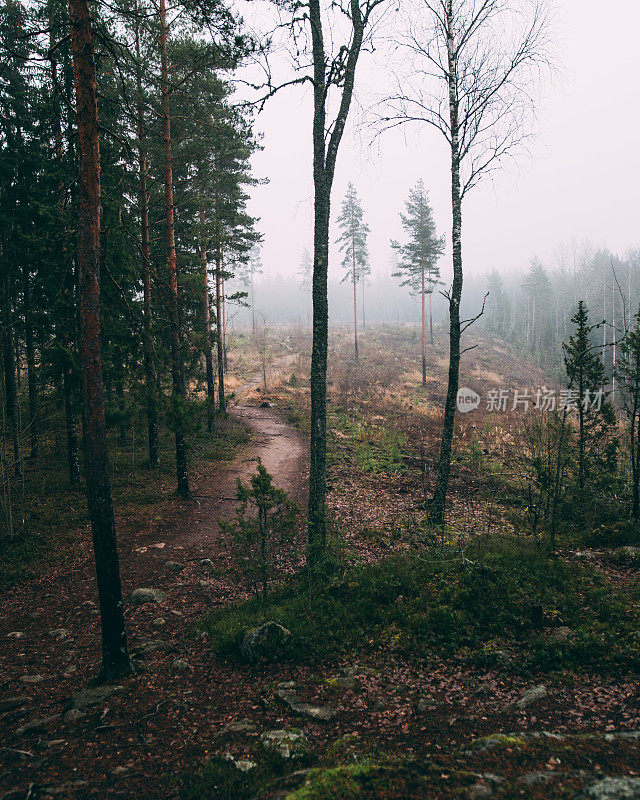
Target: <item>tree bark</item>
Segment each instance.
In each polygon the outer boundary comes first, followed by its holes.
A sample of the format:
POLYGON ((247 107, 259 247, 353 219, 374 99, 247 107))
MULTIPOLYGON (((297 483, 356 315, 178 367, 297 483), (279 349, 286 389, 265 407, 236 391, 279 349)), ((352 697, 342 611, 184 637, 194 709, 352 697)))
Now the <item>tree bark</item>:
POLYGON ((37 458, 39 451, 39 439, 38 396, 35 360, 35 354, 31 297, 31 278, 29 268, 24 265, 23 270, 23 310, 25 329, 25 340, 27 372, 29 411, 30 458, 37 458))
POLYGON ((221 413, 226 413, 226 403, 224 381, 224 361, 222 337, 221 323, 222 317, 221 285, 222 256, 220 243, 216 251, 216 345, 218 376, 218 406, 221 413))
POLYGON ((160 0, 159 8, 160 16, 161 76, 163 140, 165 163, 165 213, 167 264, 169 283, 169 304, 171 337, 173 400, 175 435, 177 481, 178 494, 185 498, 189 497, 189 484, 187 464, 187 451, 184 430, 184 421, 186 393, 181 346, 178 298, 177 265, 175 239, 171 131, 170 126, 169 78, 167 46, 168 35, 165 0, 160 0))
POLYGON ((456 406, 459 378, 461 328, 460 323, 460 304, 463 284, 461 235, 462 231, 461 189, 460 182, 460 160, 456 55, 453 34, 454 29, 452 0, 447 0, 447 38, 449 79, 449 99, 451 142, 451 173, 453 280, 449 302, 450 332, 448 385, 445 406, 443 429, 434 495, 429 507, 430 520, 436 524, 443 524, 450 472, 452 444, 454 434, 456 406))
POLYGON ((313 89, 314 107, 312 131, 313 152, 314 206, 314 262, 312 288, 313 321, 312 328, 310 454, 307 563, 313 571, 326 556, 327 533, 326 524, 326 383, 328 340, 328 300, 327 291, 329 240, 330 199, 337 155, 352 99, 356 67, 362 44, 365 24, 357 0, 352 0, 350 5, 353 33, 345 64, 341 99, 325 154, 326 101, 327 90, 326 61, 320 0, 309 0, 309 18, 312 42, 313 64, 313 89))
POLYGON ((426 390, 426 347, 425 314, 425 283, 424 264, 421 258, 421 354, 422 376, 422 387, 426 390))
POLYGON ((69 484, 72 489, 78 489, 81 482, 79 452, 79 443, 77 429, 77 422, 73 396, 73 378, 71 358, 65 350, 63 369, 63 397, 65 416, 69 484))
POLYGON ((136 22, 136 63, 137 109, 139 186, 139 199, 143 288, 143 344, 145 375, 146 414, 147 418, 149 466, 153 470, 159 465, 159 454, 157 415, 158 411, 157 378, 155 363, 152 324, 151 289, 150 241, 148 205, 146 138, 144 120, 139 29, 136 22))
POLYGON ((356 278, 355 255, 355 248, 353 248, 353 261, 352 268, 353 290, 353 301, 354 323, 354 340, 355 360, 358 361, 358 343, 357 320, 357 283, 356 278))
POLYGON ((204 209, 200 207, 200 222, 201 232, 200 251, 202 269, 203 291, 204 352, 205 358, 208 403, 207 408, 207 424, 208 432, 212 433, 214 429, 215 411, 215 389, 211 334, 210 311, 210 298, 208 281, 207 254, 204 242, 204 228, 205 220, 204 209))
POLYGON ((101 345, 99 282, 100 270, 100 165, 96 89, 96 74, 88 0, 69 0, 69 9, 80 166, 80 200, 78 216, 78 263, 85 432, 84 441, 87 494, 93 537, 102 631, 102 662, 100 677, 106 680, 123 676, 131 671, 126 639, 115 525, 108 466, 101 345))
POLYGON ((16 375, 16 366, 12 336, 13 326, 11 320, 12 316, 9 295, 9 279, 5 274, 2 289, 2 318, 1 322, 2 332, 2 352, 5 387, 5 400, 7 419, 9 425, 14 454, 14 471, 17 478, 22 475, 20 439, 16 375))

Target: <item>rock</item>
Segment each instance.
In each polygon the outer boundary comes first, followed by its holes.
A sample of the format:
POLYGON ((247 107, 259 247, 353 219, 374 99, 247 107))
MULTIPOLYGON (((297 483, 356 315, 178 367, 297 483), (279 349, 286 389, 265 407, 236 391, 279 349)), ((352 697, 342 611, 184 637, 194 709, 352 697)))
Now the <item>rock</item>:
POLYGON ((257 763, 253 761, 246 759, 234 759, 234 766, 240 771, 246 773, 252 770, 257 767, 257 763))
POLYGON ((82 711, 77 708, 72 708, 64 714, 64 721, 70 723, 74 723, 86 717, 88 715, 83 711, 82 711))
POLYGON ((201 579, 200 581, 199 579, 199 584, 201 587, 206 588, 210 586, 211 585, 211 581, 203 579, 201 579))
POLYGON ((526 742, 525 735, 496 733, 472 741, 468 746, 468 750, 472 752, 486 752, 494 749, 500 747, 510 748, 515 747, 522 747, 526 742))
POLYGON ((60 629, 55 629, 50 631, 50 635, 59 640, 67 638, 72 634, 68 630, 63 628, 58 628, 60 629))
POLYGON ((164 566, 166 570, 172 572, 176 573, 180 572, 184 569, 184 565, 178 562, 174 561, 167 561, 164 566))
POLYGON ((30 702, 30 698, 28 696, 20 695, 21 696, 16 695, 0 699, 0 713, 5 712, 12 711, 25 705, 30 702))
POLYGON ((64 677, 69 677, 76 673, 78 670, 78 665, 76 664, 70 664, 62 673, 64 677))
POLYGON ((606 777, 591 784, 586 791, 586 796, 595 800, 640 800, 640 778, 616 777, 606 777))
POLYGON ((325 679, 325 683, 332 688, 343 689, 348 690, 353 688, 356 684, 356 678, 353 676, 341 675, 343 676, 337 676, 333 678, 329 678, 325 679))
POLYGON ((115 777, 119 777, 124 775, 128 773, 129 771, 127 767, 123 766, 116 766, 112 771, 112 773, 115 777))
POLYGON ((203 558, 205 559, 201 559, 200 564, 201 566, 209 568, 213 568, 214 564, 212 560, 208 558, 203 558))
POLYGON ((546 638, 547 642, 551 644, 563 644, 568 642, 574 637, 574 632, 568 626, 562 626, 550 630, 546 638))
POLYGON ((492 797, 493 791, 489 785, 479 782, 477 782, 470 787, 467 791, 466 796, 469 800, 479 800, 482 798, 492 797))
POLYGON ((19 639, 23 637, 24 637, 24 632, 20 631, 18 631, 8 632, 7 637, 13 639, 19 639))
POLYGON ((35 720, 20 727, 16 730, 14 735, 19 738, 20 737, 34 733, 42 733, 50 723, 60 718, 59 713, 48 717, 35 720))
POLYGON ((161 590, 150 588, 138 588, 131 593, 130 598, 130 602, 135 605, 140 605, 148 603, 164 603, 167 599, 167 594, 161 590))
POLYGON ((166 624, 166 620, 162 617, 158 617, 154 619, 152 624, 156 627, 161 627, 165 625, 166 624))
POLYGON ((553 772, 534 772, 526 773, 519 777, 518 776, 517 782, 529 787, 547 783, 557 777, 557 774, 553 772))
POLYGON ((247 631, 241 644, 240 650, 242 657, 253 664, 263 661, 276 661, 283 655, 291 641, 292 635, 288 629, 274 621, 270 621, 247 631))
POLYGON ((120 685, 112 684, 110 685, 103 685, 90 687, 73 695, 70 702, 69 707, 74 709, 81 710, 99 705, 113 695, 119 692, 124 688, 120 685))
POLYGON ((160 639, 152 639, 136 644, 131 651, 133 656, 140 658, 166 648, 167 646, 167 641, 160 639))
POLYGON ((335 715, 335 711, 329 707, 315 706, 302 701, 294 688, 289 684, 281 684, 279 689, 276 692, 276 696, 286 704, 294 713, 314 719, 324 721, 330 721, 335 715))
POLYGON ((260 738, 261 744, 265 752, 270 755, 283 760, 299 760, 309 756, 311 752, 308 742, 305 736, 301 731, 292 729, 288 730, 280 729, 263 732, 260 738))
POLYGON ((620 548, 619 552, 628 557, 633 559, 640 558, 640 547, 628 545, 620 548))
POLYGON ((179 674, 184 673, 188 671, 190 667, 189 663, 185 660, 181 658, 177 658, 172 661, 171 668, 172 672, 179 674))
POLYGON ((516 709, 521 710, 543 699, 548 696, 547 688, 543 685, 538 685, 527 690, 523 693, 519 700, 508 704, 503 707, 503 711, 512 711, 516 709))
POLYGON ((245 718, 236 722, 230 723, 221 730, 218 735, 222 736, 231 733, 252 733, 256 731, 256 725, 251 719, 245 718))
POLYGON ((265 401, 260 404, 260 408, 271 408, 271 404, 269 402, 265 401))
POLYGON ((20 676, 19 680, 24 683, 33 684, 41 682, 47 679, 47 676, 39 674, 33 675, 26 675, 20 676))

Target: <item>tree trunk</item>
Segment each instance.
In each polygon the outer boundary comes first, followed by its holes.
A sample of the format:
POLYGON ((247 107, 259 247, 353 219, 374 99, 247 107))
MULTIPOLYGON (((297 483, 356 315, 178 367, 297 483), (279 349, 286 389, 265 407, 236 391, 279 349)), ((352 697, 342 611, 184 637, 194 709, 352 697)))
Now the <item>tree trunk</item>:
POLYGON ((216 252, 216 344, 218 376, 218 403, 219 411, 224 414, 226 411, 226 403, 224 381, 224 360, 221 325, 222 315, 221 284, 221 269, 222 261, 220 244, 216 252))
POLYGON ((430 340, 430 344, 433 348, 434 343, 433 332, 432 303, 433 286, 432 284, 432 288, 429 294, 429 322, 430 340))
POLYGON ((210 300, 208 280, 207 255, 204 239, 204 229, 205 219, 204 210, 201 206, 199 214, 201 231, 200 252, 202 269, 203 291, 204 352, 205 358, 208 402, 207 409, 207 428, 209 433, 213 433, 215 416, 215 391, 210 318, 210 300))
POLYGON ((170 126, 169 85, 169 72, 168 68, 166 6, 165 0, 160 0, 159 10, 160 14, 161 76, 163 141, 165 161, 165 213, 167 264, 169 283, 169 304, 171 335, 173 402, 175 434, 177 483, 178 493, 185 498, 189 497, 189 483, 187 465, 187 451, 184 430, 184 422, 186 391, 182 359, 178 299, 177 265, 175 241, 172 160, 172 150, 170 126))
POLYGON ((426 390, 426 347, 425 314, 425 283, 424 264, 421 258, 421 355, 422 377, 422 387, 426 390))
POLYGON ((312 133, 313 149, 314 209, 314 261, 312 291, 313 321, 312 327, 310 455, 307 564, 314 570, 326 555, 326 383, 328 340, 328 300, 327 291, 329 240, 330 199, 337 154, 346 123, 352 97, 357 63, 362 45, 365 24, 358 3, 351 3, 353 34, 344 66, 342 96, 325 154, 326 96, 326 61, 320 0, 309 0, 309 12, 313 57, 313 87, 314 107, 312 133))
POLYGON ((354 337, 355 359, 357 362, 358 358, 358 344, 357 321, 357 287, 355 265, 355 257, 353 260, 352 272, 353 284, 353 302, 354 324, 354 337))
POLYGON ((19 423, 15 357, 12 336, 13 326, 11 320, 11 310, 9 298, 9 278, 5 274, 2 290, 2 353, 4 373, 6 411, 14 453, 14 473, 19 478, 22 474, 19 423))
POLYGON ((35 362, 35 352, 33 330, 33 324, 31 304, 31 279, 29 269, 25 266, 23 270, 23 307, 25 330, 26 355, 29 411, 30 458, 37 458, 39 450, 39 438, 38 397, 35 362))
POLYGON ((228 370, 226 337, 226 305, 225 288, 224 271, 222 253, 221 254, 221 292, 222 314, 222 342, 223 366, 225 374, 228 370))
POLYGON ((69 8, 80 165, 80 200, 78 216, 78 264, 80 285, 79 289, 85 432, 84 440, 87 495, 92 528, 102 629, 102 664, 100 675, 102 679, 113 679, 128 674, 131 670, 127 648, 115 527, 108 464, 102 364, 99 297, 100 255, 100 168, 95 65, 88 0, 69 0, 69 8))
POLYGON ((72 489, 78 489, 81 483, 79 453, 76 412, 74 408, 73 389, 73 378, 71 358, 69 354, 65 351, 63 371, 63 392, 67 445, 67 454, 69 478, 69 483, 72 489))
POLYGON ((436 524, 443 524, 450 471, 452 444, 454 433, 456 406, 459 378, 461 328, 460 323, 460 304, 463 284, 461 236, 462 232, 462 220, 460 174, 460 160, 456 58, 454 49, 452 0, 447 0, 447 11, 450 127, 451 131, 451 180, 452 214, 453 281, 449 303, 450 329, 448 385, 446 396, 442 438, 434 493, 429 509, 430 519, 436 524))
POLYGON ((148 205, 146 139, 143 106, 140 45, 138 23, 136 23, 136 58, 137 108, 139 186, 139 198, 143 287, 143 343, 145 378, 145 391, 148 440, 149 467, 154 470, 159 464, 159 452, 157 415, 158 411, 157 376, 155 365, 152 325, 150 245, 148 205))

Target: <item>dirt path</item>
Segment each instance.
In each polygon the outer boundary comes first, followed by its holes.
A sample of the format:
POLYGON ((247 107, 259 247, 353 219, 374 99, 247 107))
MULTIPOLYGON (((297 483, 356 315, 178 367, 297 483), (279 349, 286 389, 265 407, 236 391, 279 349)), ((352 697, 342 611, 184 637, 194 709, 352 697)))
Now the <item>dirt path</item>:
POLYGON ((193 482, 193 497, 190 501, 172 500, 169 512, 137 534, 127 533, 125 520, 119 522, 123 596, 142 586, 161 590, 167 596, 164 602, 125 606, 129 641, 144 670, 124 683, 121 691, 75 716, 67 713, 72 695, 85 688, 97 672, 100 640, 92 556, 88 534, 68 557, 47 566, 37 575, 0 597, 0 797, 175 797, 175 787, 162 787, 159 775, 175 775, 207 751, 214 736, 227 723, 258 708, 260 690, 250 672, 216 662, 206 641, 193 637, 192 624, 211 608, 237 600, 246 595, 235 571, 236 556, 219 534, 217 520, 232 516, 237 479, 247 480, 255 471, 258 457, 274 476, 276 485, 289 491, 302 506, 304 499, 307 449, 302 437, 273 408, 255 406, 243 398, 256 387, 253 383, 236 393, 241 402, 230 411, 250 427, 253 438, 234 461, 205 470, 193 482))

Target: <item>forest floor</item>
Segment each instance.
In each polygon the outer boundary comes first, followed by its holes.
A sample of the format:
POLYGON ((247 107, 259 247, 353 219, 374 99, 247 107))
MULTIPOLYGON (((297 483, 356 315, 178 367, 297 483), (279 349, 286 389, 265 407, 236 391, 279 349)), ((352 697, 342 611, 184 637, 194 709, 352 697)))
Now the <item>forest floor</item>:
MULTIPOLYGON (((396 438, 369 431, 386 413, 378 404, 357 425, 336 409, 331 414, 330 505, 335 519, 345 530, 350 570, 381 567, 371 583, 377 593, 353 631, 348 607, 320 598, 327 610, 326 630, 315 631, 308 645, 324 655, 253 666, 220 655, 200 621, 241 606, 251 596, 230 539, 219 534, 217 521, 233 516, 236 478, 249 479, 260 457, 279 485, 303 504, 306 467, 305 423, 297 389, 273 385, 266 395, 255 380, 235 388, 240 402, 231 412, 253 430, 249 444, 228 464, 200 470, 193 478, 193 500, 167 503, 140 529, 118 520, 124 597, 141 586, 159 591, 154 602, 126 605, 127 627, 138 672, 118 686, 86 691, 98 669, 99 629, 88 528, 76 546, 0 596, 0 799, 68 798, 291 798, 295 800, 441 798, 590 798, 616 800, 640 797, 640 679, 630 668, 601 669, 592 657, 583 668, 554 663, 523 667, 539 643, 582 636, 577 619, 613 600, 626 621, 619 636, 640 629, 637 560, 613 561, 596 548, 579 554, 567 548, 560 558, 588 584, 597 578, 599 594, 579 596, 573 618, 563 607, 543 609, 543 618, 520 636, 505 632, 482 646, 484 661, 466 648, 425 647, 418 653, 403 640, 401 615, 378 619, 380 609, 394 608, 416 587, 385 558, 411 549, 412 543, 397 532, 420 501, 419 481, 405 469, 401 453, 395 465, 377 463, 381 453, 392 459, 396 438), (349 644, 333 652, 322 639, 350 634, 349 644), (283 410, 261 406, 267 400, 283 410)), ((462 485, 454 485, 454 519, 468 517, 470 505, 462 485)), ((350 571, 336 592, 358 592, 359 573, 350 571)), ((300 538, 290 550, 291 566, 298 564, 302 550, 300 538)), ((285 376, 293 362, 285 356, 278 365, 285 376)), ((443 619, 438 630, 444 638, 453 622, 443 619)), ((475 525, 486 517, 475 500, 475 525)), ((443 589, 452 591, 458 572, 443 589)))

